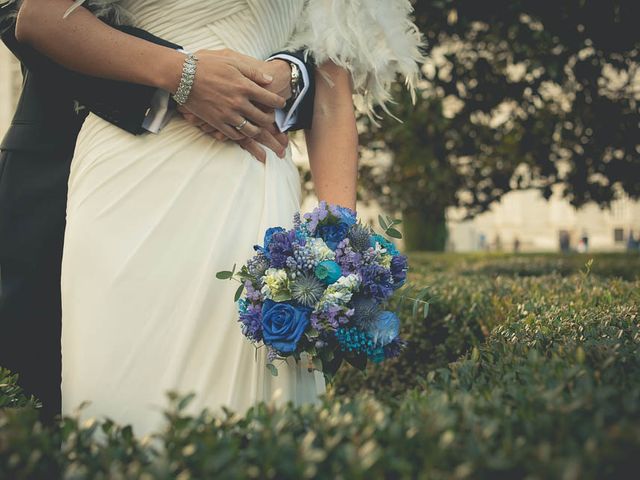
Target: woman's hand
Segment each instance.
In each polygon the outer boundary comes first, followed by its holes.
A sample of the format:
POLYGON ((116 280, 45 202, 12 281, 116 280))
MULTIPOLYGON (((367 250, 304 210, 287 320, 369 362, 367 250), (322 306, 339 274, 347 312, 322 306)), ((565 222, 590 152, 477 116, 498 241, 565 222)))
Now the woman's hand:
MULTIPOLYGON (((276 59, 266 63, 230 50, 219 51, 227 58, 246 63, 249 67, 267 74, 271 77, 272 81, 263 87, 287 100, 291 95, 291 69, 287 61, 276 59)), ((233 140, 257 159, 262 162, 266 162, 266 152, 262 146, 269 148, 282 158, 284 157, 288 143, 288 136, 278 131, 272 120, 270 125, 262 128, 254 137, 243 137, 233 140)), ((178 110, 188 122, 219 141, 226 141, 231 139, 218 129, 184 107, 178 107, 178 110)), ((273 115, 273 109, 266 110, 262 108, 269 115, 273 115)))
POLYGON ((240 140, 245 137, 254 138, 264 135, 263 130, 271 128, 274 123, 274 109, 284 107, 286 99, 266 88, 275 80, 267 63, 228 49, 214 51, 202 50, 195 54, 199 58, 194 85, 185 108, 196 116, 232 140, 240 140), (240 131, 233 127, 242 124, 244 120, 248 121, 240 131))

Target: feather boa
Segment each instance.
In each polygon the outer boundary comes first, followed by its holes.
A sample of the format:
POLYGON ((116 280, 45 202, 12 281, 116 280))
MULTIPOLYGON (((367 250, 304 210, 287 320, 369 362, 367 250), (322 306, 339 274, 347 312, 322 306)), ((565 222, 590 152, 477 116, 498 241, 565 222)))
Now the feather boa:
POLYGON ((360 111, 374 120, 374 106, 379 105, 389 114, 385 104, 391 100, 390 87, 398 73, 403 77, 415 102, 415 88, 418 77, 419 65, 423 58, 421 51, 422 35, 409 18, 413 8, 408 0, 308 0, 303 16, 287 49, 296 50, 303 48, 314 57, 318 64, 329 60, 351 72, 354 92, 360 97, 356 103, 360 111))

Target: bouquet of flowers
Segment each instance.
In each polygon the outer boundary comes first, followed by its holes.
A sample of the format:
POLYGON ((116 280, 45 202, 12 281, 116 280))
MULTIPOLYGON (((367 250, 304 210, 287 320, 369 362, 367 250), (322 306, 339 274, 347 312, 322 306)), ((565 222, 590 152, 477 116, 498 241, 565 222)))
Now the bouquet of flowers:
MULTIPOLYGON (((301 217, 298 212, 294 217, 294 228, 289 230, 279 227, 268 228, 264 236, 264 244, 254 246, 256 253, 240 270, 218 272, 217 278, 239 280, 241 284, 236 292, 236 300, 243 334, 258 347, 267 346, 270 373, 278 375, 274 360, 292 356, 298 360, 306 352, 310 367, 322 371, 330 380, 344 360, 363 370, 368 361, 379 362, 399 355, 405 344, 399 335, 400 323, 396 314, 385 309, 392 294, 406 282, 407 258, 399 253, 391 241, 359 222, 353 210, 321 202, 317 208, 301 217)), ((386 235, 401 238, 394 226, 401 221, 379 218, 386 235)))

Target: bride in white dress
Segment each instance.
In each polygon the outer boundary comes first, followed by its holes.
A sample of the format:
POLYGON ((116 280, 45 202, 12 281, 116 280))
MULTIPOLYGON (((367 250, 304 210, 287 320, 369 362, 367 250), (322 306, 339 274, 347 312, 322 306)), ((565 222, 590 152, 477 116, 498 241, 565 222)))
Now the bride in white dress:
MULTIPOLYGON (((293 362, 279 368, 279 376, 273 378, 265 367, 264 350, 257 351, 242 337, 233 300, 235 285, 215 279, 216 272, 245 262, 269 226, 289 227, 301 201, 300 179, 289 148, 282 159, 269 150, 264 164, 232 142, 219 142, 175 116, 159 135, 132 136, 91 114, 80 132, 70 174, 62 283, 63 412, 71 413, 84 401, 91 401, 82 415, 104 417, 134 425, 136 433, 147 433, 159 427, 168 390, 196 394, 190 409, 229 407, 240 412, 260 401, 313 403, 326 388, 321 375, 293 362)), ((407 0, 217 0, 123 0, 117 3, 131 13, 137 26, 191 50, 228 48, 262 60, 275 51, 306 47, 322 66, 326 61, 350 72, 353 88, 365 110, 387 99, 388 86, 398 71, 410 78, 415 74, 419 35, 407 18, 410 8, 407 0)), ((337 87, 328 76, 319 76, 314 123, 332 121, 323 110, 322 95, 337 87)), ((336 120, 332 138, 308 137, 313 141, 341 143, 356 130, 352 113, 348 125, 336 120)), ((313 152, 322 152, 322 146, 309 145, 312 172, 321 171, 313 152)), ((315 178, 320 199, 331 201, 330 186, 320 186, 315 178)), ((349 179, 355 192, 355 173, 349 179)), ((344 156, 347 163, 356 154, 344 156)))

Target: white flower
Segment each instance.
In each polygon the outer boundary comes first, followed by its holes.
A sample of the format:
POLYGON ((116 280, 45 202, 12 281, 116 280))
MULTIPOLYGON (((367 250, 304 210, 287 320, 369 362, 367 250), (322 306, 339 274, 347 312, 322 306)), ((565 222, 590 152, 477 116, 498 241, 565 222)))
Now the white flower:
POLYGON ((347 276, 342 276, 334 283, 328 286, 319 302, 320 307, 337 306, 345 306, 351 299, 353 294, 360 286, 361 281, 359 276, 356 274, 350 274, 347 276))
POLYGON ((276 301, 283 301, 290 298, 289 284, 289 280, 287 276, 287 272, 283 269, 268 268, 263 278, 264 284, 260 292, 267 298, 276 301))
POLYGON ((323 239, 319 238, 308 238, 307 244, 311 249, 316 262, 320 263, 319 262, 327 260, 335 260, 335 252, 331 248, 327 246, 323 239))

